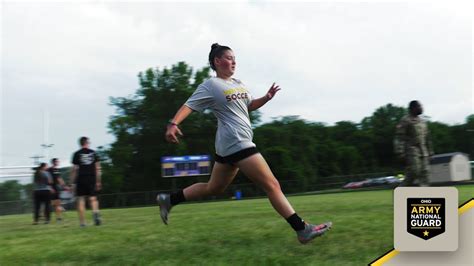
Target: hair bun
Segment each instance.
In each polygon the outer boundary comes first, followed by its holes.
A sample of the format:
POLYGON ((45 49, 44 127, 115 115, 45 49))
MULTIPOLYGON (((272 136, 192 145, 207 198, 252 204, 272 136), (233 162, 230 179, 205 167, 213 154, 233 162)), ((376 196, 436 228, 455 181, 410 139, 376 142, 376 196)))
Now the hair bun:
POLYGON ((214 49, 218 48, 220 45, 217 43, 215 43, 211 45, 211 50, 214 49))

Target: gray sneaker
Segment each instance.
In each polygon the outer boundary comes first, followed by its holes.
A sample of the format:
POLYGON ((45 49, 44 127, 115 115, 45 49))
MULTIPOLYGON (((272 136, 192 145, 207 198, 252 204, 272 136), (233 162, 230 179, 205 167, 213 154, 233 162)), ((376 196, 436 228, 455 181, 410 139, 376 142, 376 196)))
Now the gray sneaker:
POLYGON ((157 201, 160 208, 160 215, 163 222, 167 225, 168 223, 168 216, 172 207, 172 206, 170 202, 170 195, 168 194, 158 194, 157 197, 157 201))
POLYGON ((328 222, 321 224, 317 225, 309 224, 305 224, 305 229, 295 232, 297 233, 297 237, 300 243, 305 244, 306 244, 311 241, 315 238, 319 236, 321 236, 326 232, 331 229, 332 225, 332 222, 328 222))

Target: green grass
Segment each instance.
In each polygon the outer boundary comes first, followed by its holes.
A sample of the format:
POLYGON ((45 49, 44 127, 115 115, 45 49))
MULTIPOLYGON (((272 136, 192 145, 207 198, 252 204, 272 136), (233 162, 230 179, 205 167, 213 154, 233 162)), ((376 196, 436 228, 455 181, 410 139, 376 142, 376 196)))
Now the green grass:
MULTIPOLYGON (((184 204, 173 209, 169 226, 163 225, 158 215, 157 207, 102 210, 104 223, 101 227, 91 226, 80 229, 78 224, 76 212, 65 212, 65 222, 58 224, 41 225, 31 226, 31 215, 13 215, 0 217, 0 265, 24 265, 28 264, 59 265, 184 265, 192 264, 209 265, 365 265, 393 247, 393 192, 389 190, 378 191, 355 192, 289 197, 290 201, 301 216, 313 223, 330 220, 334 221, 334 227, 328 234, 307 245, 301 245, 297 241, 294 233, 286 222, 277 215, 266 199, 201 203, 197 204, 184 204)), ((474 196, 474 185, 458 187, 460 204, 474 196)), ((88 211, 89 224, 92 216, 88 211)))

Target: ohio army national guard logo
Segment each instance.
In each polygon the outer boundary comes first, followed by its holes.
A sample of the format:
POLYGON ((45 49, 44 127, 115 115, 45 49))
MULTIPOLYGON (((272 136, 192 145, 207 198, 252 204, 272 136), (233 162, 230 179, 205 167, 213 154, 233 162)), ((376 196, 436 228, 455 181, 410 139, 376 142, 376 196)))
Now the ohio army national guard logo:
POLYGON ((445 232, 445 198, 407 198, 407 232, 411 234, 419 237, 425 240, 428 240, 445 232))

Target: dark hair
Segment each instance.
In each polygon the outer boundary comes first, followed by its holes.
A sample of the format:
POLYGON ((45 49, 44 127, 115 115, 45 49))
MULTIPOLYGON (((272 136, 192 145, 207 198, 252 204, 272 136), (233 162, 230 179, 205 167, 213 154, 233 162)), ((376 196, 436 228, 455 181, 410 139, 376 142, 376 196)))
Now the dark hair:
POLYGON ((59 159, 57 158, 52 158, 51 161, 52 165, 53 164, 59 159))
POLYGON ((79 143, 82 147, 83 146, 87 143, 89 139, 86 137, 84 136, 79 139, 79 143))
POLYGON ((408 105, 409 110, 412 110, 416 107, 420 105, 418 101, 416 100, 412 100, 414 101, 410 101, 409 106, 408 105))
POLYGON ((47 165, 46 163, 41 163, 36 167, 34 175, 34 182, 37 183, 39 182, 41 177, 40 174, 41 169, 47 165))
POLYGON ((219 45, 218 43, 213 43, 215 44, 212 44, 210 53, 209 54, 209 63, 212 69, 215 70, 216 70, 214 63, 214 61, 215 57, 216 57, 220 58, 223 54, 224 52, 228 50, 232 50, 230 47, 226 46, 219 45))

